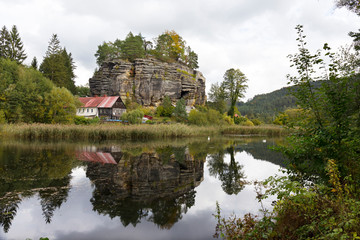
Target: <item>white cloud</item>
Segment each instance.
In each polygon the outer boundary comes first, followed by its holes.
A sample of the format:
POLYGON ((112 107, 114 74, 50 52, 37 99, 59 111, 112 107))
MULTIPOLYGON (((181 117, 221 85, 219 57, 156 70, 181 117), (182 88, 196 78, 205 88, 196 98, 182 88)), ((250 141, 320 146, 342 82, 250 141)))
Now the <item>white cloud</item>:
POLYGON ((359 17, 345 9, 335 9, 333 1, 323 0, 296 0, 292 1, 276 0, 268 1, 256 0, 252 1, 240 0, 201 0, 197 1, 185 0, 181 1, 149 0, 120 1, 114 0, 95 1, 75 0, 71 1, 61 0, 48 1, 42 0, 20 0, 12 1, 0 0, 0 22, 9 28, 13 25, 17 25, 28 55, 27 64, 35 56, 41 61, 45 53, 51 34, 57 33, 61 42, 73 56, 77 67, 76 72, 78 84, 84 84, 91 77, 96 66, 94 54, 98 45, 105 41, 111 41, 117 38, 124 39, 129 31, 140 33, 150 40, 168 29, 177 31, 198 54, 200 68, 207 80, 207 89, 215 82, 222 81, 224 72, 230 68, 238 68, 245 73, 249 80, 246 98, 278 89, 286 85, 285 75, 290 71, 287 55, 296 51, 296 32, 293 28, 298 24, 303 24, 310 48, 315 49, 321 48, 323 43, 327 42, 335 49, 344 44, 349 44, 352 40, 346 35, 349 31, 358 29, 359 17))

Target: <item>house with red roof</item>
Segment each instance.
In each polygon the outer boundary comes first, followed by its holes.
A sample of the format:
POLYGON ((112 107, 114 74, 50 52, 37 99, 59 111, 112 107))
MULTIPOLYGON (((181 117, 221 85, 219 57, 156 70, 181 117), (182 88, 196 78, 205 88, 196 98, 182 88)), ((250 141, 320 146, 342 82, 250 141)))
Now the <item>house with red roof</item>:
POLYGON ((105 119, 120 119, 121 115, 127 111, 125 105, 119 96, 106 96, 100 97, 94 96, 96 97, 80 97, 79 99, 82 104, 77 110, 76 116, 83 116, 87 118, 92 118, 97 117, 105 119))

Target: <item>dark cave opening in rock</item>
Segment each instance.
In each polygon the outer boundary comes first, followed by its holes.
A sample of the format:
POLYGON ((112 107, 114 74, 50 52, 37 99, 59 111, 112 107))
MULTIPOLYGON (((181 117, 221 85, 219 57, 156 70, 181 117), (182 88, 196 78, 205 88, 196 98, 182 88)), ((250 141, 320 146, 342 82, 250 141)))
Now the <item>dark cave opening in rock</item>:
POLYGON ((186 99, 189 94, 189 91, 181 91, 181 98, 186 99))

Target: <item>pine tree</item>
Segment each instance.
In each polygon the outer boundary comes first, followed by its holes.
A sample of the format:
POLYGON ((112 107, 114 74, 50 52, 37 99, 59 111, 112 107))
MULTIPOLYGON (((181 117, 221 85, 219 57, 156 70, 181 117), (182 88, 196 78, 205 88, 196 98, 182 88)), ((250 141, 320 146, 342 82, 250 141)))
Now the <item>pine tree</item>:
POLYGON ((40 66, 39 70, 57 86, 66 88, 74 94, 76 93, 76 89, 74 81, 75 76, 74 72, 75 66, 71 53, 67 53, 66 49, 61 48, 59 39, 56 34, 53 34, 48 47, 46 54, 43 61, 40 66))
POLYGON ((34 57, 31 63, 31 67, 33 67, 36 71, 38 68, 38 62, 36 57, 34 57))
POLYGON ((27 57, 23 48, 23 44, 19 35, 16 25, 15 24, 12 28, 11 32, 10 33, 9 32, 10 36, 9 55, 8 58, 20 64, 24 61, 27 57))
POLYGON ((68 90, 74 94, 76 93, 76 88, 74 80, 75 78, 74 70, 76 67, 73 60, 72 55, 71 53, 67 53, 66 48, 64 48, 62 52, 62 55, 64 63, 66 70, 66 81, 65 86, 68 90))
POLYGON ((9 51, 10 45, 10 35, 6 27, 7 26, 3 26, 3 27, 0 32, 0 59, 1 57, 6 58, 8 58, 9 51))
POLYGON ((60 45, 60 42, 58 38, 57 34, 53 34, 51 40, 50 40, 48 48, 46 52, 46 57, 50 57, 52 55, 61 53, 62 49, 60 45))
POLYGON ((143 58, 145 55, 144 43, 143 38, 140 34, 136 36, 135 36, 130 32, 122 43, 121 46, 121 58, 126 59, 127 59, 132 62, 133 61, 137 58, 143 58))
POLYGON ((178 101, 177 100, 176 106, 173 111, 173 114, 178 122, 184 122, 187 118, 188 116, 186 110, 186 104, 184 99, 183 98, 178 101))

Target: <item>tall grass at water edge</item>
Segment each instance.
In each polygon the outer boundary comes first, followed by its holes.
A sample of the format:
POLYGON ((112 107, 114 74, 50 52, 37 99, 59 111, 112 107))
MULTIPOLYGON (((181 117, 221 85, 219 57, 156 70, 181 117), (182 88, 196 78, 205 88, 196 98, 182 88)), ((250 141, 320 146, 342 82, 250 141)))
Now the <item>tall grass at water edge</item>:
POLYGON ((0 127, 0 135, 6 137, 19 139, 54 140, 118 140, 122 139, 141 140, 163 138, 175 138, 186 137, 205 136, 228 135, 250 135, 275 136, 282 136, 288 132, 281 127, 269 126, 258 126, 254 127, 236 126, 194 126, 182 124, 173 124, 169 125, 165 124, 155 125, 125 125, 111 124, 89 125, 68 125, 34 124, 6 124, 0 127))

